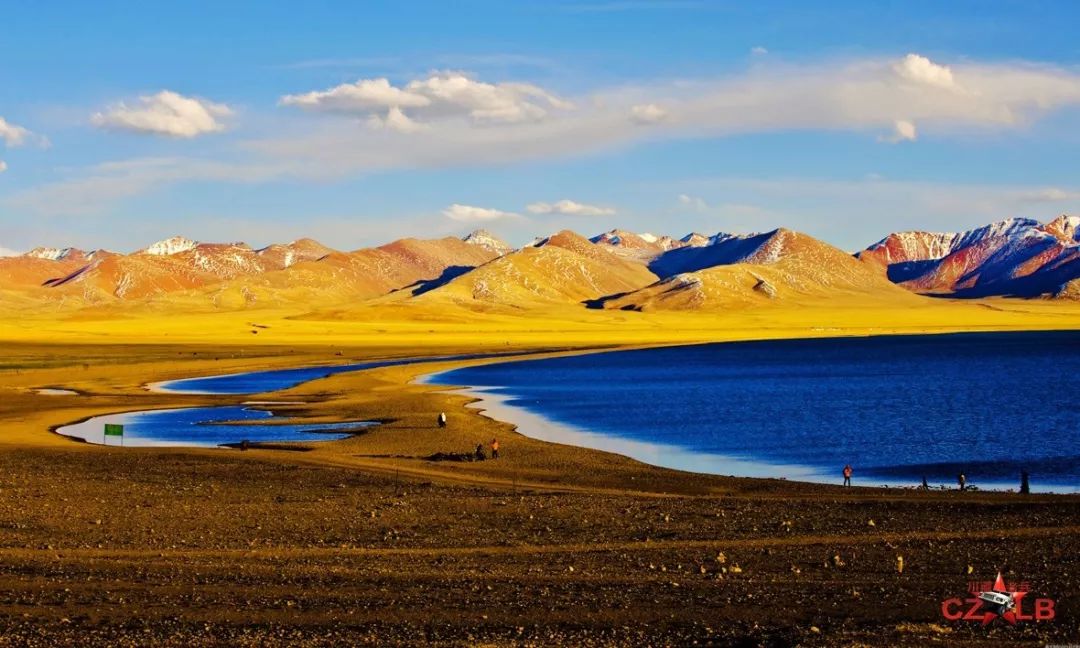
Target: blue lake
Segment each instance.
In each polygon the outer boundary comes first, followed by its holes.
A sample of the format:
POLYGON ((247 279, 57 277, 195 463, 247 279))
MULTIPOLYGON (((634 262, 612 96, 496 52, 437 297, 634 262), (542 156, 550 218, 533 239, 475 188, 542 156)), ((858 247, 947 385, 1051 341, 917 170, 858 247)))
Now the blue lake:
POLYGON ((618 452, 658 465, 721 474, 782 477, 839 482, 842 466, 852 464, 856 483, 914 486, 925 476, 932 485, 953 484, 962 470, 971 484, 985 488, 1017 488, 1021 470, 1029 471, 1035 490, 1080 491, 1080 332, 1025 332, 744 342, 625 351, 500 363, 462 368, 430 376, 426 382, 471 386, 492 416, 517 423, 522 434, 618 452))
POLYGON ((472 354, 466 355, 414 358, 404 358, 335 365, 278 369, 183 379, 154 383, 147 386, 153 391, 182 394, 250 395, 287 389, 310 381, 342 373, 414 363, 477 358, 496 357, 504 354, 472 354))
POLYGON ((245 440, 253 442, 284 442, 334 440, 349 436, 345 431, 355 432, 375 424, 370 422, 310 423, 286 423, 265 409, 240 405, 157 410, 105 415, 56 429, 59 434, 81 439, 91 443, 133 447, 152 446, 204 446, 209 447, 239 443, 245 440), (104 427, 107 423, 124 425, 123 441, 118 437, 104 438, 104 427))

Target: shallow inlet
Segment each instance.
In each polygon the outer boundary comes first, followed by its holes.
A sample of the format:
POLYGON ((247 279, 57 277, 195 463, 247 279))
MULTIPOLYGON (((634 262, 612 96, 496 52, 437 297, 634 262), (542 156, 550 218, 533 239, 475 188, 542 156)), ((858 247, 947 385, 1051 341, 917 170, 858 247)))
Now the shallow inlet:
POLYGON ((510 355, 506 353, 492 353, 406 358, 334 365, 297 367, 189 378, 149 383, 145 387, 152 392, 197 395, 246 395, 273 392, 297 386, 304 383, 338 374, 376 368, 430 362, 489 358, 510 355))
POLYGON ((367 421, 328 423, 291 423, 274 416, 272 412, 247 406, 221 406, 154 410, 97 416, 82 422, 57 428, 57 433, 96 444, 132 447, 155 447, 170 446, 193 447, 211 447, 238 444, 245 440, 253 443, 286 442, 305 442, 342 439, 378 423, 367 421), (105 424, 119 424, 124 426, 124 436, 104 436, 105 424))

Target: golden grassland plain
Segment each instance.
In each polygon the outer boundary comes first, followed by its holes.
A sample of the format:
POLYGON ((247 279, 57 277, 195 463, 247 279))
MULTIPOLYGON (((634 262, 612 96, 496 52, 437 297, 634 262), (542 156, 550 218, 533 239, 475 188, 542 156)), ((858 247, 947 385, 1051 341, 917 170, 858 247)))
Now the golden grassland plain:
POLYGON ((1080 303, 999 299, 974 302, 926 299, 912 304, 837 302, 780 305, 716 314, 551 309, 543 314, 360 306, 319 313, 267 309, 225 313, 0 317, 0 645, 691 645, 953 645, 1065 643, 1080 636, 1080 501, 1077 497, 856 488, 700 475, 650 467, 620 456, 530 439, 468 407, 469 397, 413 382, 420 375, 482 360, 441 361, 340 374, 257 398, 304 403, 274 407, 275 413, 315 421, 375 419, 382 424, 343 440, 237 450, 181 448, 110 448, 79 443, 49 431, 57 426, 108 412, 242 402, 251 397, 160 394, 144 389, 146 382, 257 369, 474 352, 553 353, 640 346, 764 338, 1080 328, 1080 303), (942 599, 964 595, 968 578, 991 578, 998 569, 1058 601, 1055 621, 1011 626, 945 622, 939 610, 942 599), (504 457, 482 462, 432 461, 435 453, 461 453, 499 437, 504 457), (46 396, 33 391, 44 386, 76 390, 78 395, 46 396), (447 429, 434 425, 440 410, 450 415, 447 429))

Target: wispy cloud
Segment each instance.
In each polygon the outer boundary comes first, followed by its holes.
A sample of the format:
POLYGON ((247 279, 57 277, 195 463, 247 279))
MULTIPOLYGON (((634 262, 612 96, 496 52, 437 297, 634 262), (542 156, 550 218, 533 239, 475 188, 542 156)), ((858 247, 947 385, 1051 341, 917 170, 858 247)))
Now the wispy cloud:
POLYGON ((586 204, 564 199, 553 203, 541 202, 536 202, 527 206, 527 211, 534 214, 552 214, 578 216, 607 216, 616 214, 615 208, 586 204))
POLYGON ((892 134, 879 136, 879 141, 891 143, 897 143, 905 141, 915 141, 917 138, 917 128, 914 123, 908 120, 897 120, 894 125, 892 134))
POLYGON ((520 214, 495 209, 459 204, 453 204, 442 211, 442 214, 449 219, 462 222, 482 222, 516 218, 520 218, 520 214))
POLYGON ((299 169, 284 163, 229 162, 192 158, 137 158, 116 162, 101 163, 74 173, 72 177, 18 191, 0 199, 0 203, 10 210, 61 216, 97 214, 108 210, 119 201, 179 182, 202 181, 215 181, 233 183, 257 183, 299 174, 299 169))
POLYGON ((655 124, 663 121, 669 117, 668 111, 661 106, 655 103, 646 103, 632 106, 630 112, 631 119, 640 124, 655 124))
POLYGON ((568 110, 574 106, 551 93, 533 84, 517 82, 486 83, 459 72, 440 72, 412 81, 401 87, 393 85, 387 78, 362 79, 353 83, 342 84, 326 90, 286 95, 280 99, 280 104, 310 110, 379 118, 376 124, 388 124, 392 115, 398 123, 416 124, 418 118, 430 121, 466 116, 476 123, 514 123, 543 120, 553 110, 568 110))
POLYGON ((703 198, 696 196, 692 196, 688 194, 682 193, 677 198, 679 205, 699 211, 703 211, 708 209, 709 205, 703 198))
POLYGON ((7 148, 15 148, 30 144, 36 144, 43 148, 47 148, 50 144, 48 138, 34 133, 28 129, 9 122, 0 116, 0 139, 7 148))

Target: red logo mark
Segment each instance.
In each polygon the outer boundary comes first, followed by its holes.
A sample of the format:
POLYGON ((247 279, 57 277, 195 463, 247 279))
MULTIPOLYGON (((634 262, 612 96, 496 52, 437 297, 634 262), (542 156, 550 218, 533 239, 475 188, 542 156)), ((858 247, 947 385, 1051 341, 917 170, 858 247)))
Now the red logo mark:
POLYGON ((985 627, 999 618, 1011 625, 1027 621, 1049 621, 1055 618, 1055 601, 1047 597, 1035 598, 1029 607, 1025 602, 1033 599, 1027 596, 1031 593, 1030 582, 1006 582, 999 573, 994 581, 972 582, 968 585, 969 596, 965 598, 951 598, 943 601, 941 610, 944 618, 950 621, 965 621, 978 622, 985 627))

